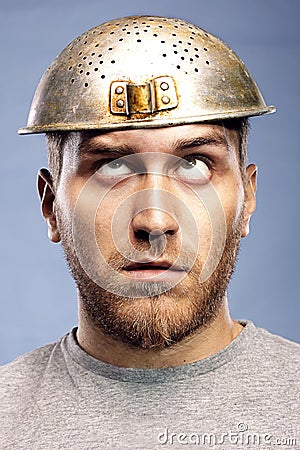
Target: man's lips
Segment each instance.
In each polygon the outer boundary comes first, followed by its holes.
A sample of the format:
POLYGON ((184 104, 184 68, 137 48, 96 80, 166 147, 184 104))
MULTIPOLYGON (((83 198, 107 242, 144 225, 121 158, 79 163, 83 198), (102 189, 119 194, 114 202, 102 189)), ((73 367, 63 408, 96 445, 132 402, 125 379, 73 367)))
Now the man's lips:
POLYGON ((182 267, 173 264, 167 261, 159 260, 148 262, 143 262, 133 263, 123 268, 124 275, 131 278, 146 279, 154 278, 154 281, 171 279, 178 278, 182 277, 186 272, 182 267))

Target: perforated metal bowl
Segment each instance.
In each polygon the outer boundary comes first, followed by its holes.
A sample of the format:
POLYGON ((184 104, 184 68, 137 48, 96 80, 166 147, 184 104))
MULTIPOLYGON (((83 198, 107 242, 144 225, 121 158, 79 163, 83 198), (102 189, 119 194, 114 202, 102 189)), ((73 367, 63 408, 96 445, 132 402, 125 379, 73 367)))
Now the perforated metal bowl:
POLYGON ((153 127, 192 123, 222 119, 265 114, 276 111, 273 106, 267 106, 256 84, 243 63, 230 48, 215 36, 183 20, 159 17, 133 16, 107 22, 88 31, 71 42, 54 61, 44 74, 37 88, 30 110, 27 127, 19 130, 20 134, 40 133, 57 130, 110 129, 153 127))

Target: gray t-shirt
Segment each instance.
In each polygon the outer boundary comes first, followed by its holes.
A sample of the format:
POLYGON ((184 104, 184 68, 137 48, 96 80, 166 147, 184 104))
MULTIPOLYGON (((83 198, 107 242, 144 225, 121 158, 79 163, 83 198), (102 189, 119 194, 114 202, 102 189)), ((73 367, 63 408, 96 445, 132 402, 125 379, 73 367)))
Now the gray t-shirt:
POLYGON ((121 368, 104 363, 88 355, 78 346, 75 329, 56 343, 48 345, 20 357, 13 362, 0 368, 0 449, 48 450, 65 449, 83 450, 108 449, 204 449, 223 450, 274 449, 278 448, 300 449, 299 369, 300 357, 300 346, 256 327, 250 322, 242 322, 244 329, 232 343, 216 354, 197 362, 174 368, 154 369, 141 369, 121 368))

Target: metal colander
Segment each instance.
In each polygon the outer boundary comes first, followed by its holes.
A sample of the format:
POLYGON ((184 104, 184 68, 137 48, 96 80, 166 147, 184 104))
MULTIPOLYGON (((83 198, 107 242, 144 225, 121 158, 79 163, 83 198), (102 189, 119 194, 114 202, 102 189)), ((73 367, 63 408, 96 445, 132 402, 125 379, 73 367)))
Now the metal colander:
POLYGON ((19 130, 20 134, 39 133, 58 130, 115 129, 168 126, 229 118, 259 115, 274 112, 275 108, 266 104, 257 86, 244 64, 231 49, 215 36, 183 20, 159 17, 134 16, 110 21, 91 29, 74 40, 56 58, 43 76, 36 90, 29 115, 27 127, 19 130))

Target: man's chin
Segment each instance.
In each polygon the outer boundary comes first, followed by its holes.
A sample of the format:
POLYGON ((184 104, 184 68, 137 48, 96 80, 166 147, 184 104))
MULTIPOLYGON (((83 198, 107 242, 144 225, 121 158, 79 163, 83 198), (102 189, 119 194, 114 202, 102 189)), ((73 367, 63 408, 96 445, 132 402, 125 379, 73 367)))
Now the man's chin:
POLYGON ((121 285, 117 285, 111 284, 107 281, 107 291, 112 292, 118 297, 124 301, 132 299, 142 299, 151 298, 155 297, 156 298, 164 294, 170 295, 176 291, 177 291, 176 286, 178 286, 179 280, 177 284, 172 281, 160 281, 128 280, 121 285))

